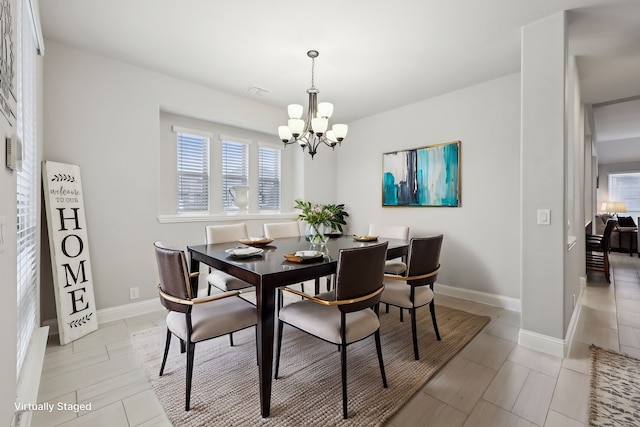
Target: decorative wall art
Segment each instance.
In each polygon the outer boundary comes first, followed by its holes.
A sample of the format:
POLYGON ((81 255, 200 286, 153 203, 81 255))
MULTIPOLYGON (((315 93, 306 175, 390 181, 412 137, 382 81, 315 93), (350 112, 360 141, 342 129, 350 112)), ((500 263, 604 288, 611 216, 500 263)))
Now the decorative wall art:
POLYGON ((65 345, 97 329, 98 325, 95 302, 84 206, 83 192, 79 166, 48 161, 44 161, 42 169, 49 240, 54 282, 60 344, 65 345))
POLYGON ((16 4, 14 0, 0 0, 0 29, 2 41, 0 44, 0 110, 11 126, 14 126, 16 119, 16 109, 17 105, 16 90, 16 62, 15 52, 16 48, 15 41, 15 27, 13 17, 13 10, 16 10, 16 4))
POLYGON ((383 167, 382 206, 455 207, 460 206, 460 141, 455 141, 418 148, 392 152, 383 154, 383 167))

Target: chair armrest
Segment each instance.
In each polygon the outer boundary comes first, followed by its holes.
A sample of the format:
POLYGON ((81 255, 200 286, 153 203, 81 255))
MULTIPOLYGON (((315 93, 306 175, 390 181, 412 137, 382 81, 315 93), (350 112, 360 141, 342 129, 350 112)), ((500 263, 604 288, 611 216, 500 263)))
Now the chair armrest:
POLYGON ((337 300, 331 301, 322 299, 291 288, 285 287, 281 287, 280 289, 294 294, 310 300, 316 303, 323 305, 331 306, 335 305, 335 306, 355 303, 369 299, 379 294, 384 290, 384 286, 381 286, 380 288, 373 292, 367 295, 358 298, 346 300, 337 300))
POLYGON ((431 277, 439 273, 440 268, 440 264, 435 270, 429 273, 424 274, 416 276, 407 276, 389 275, 385 275, 384 278, 387 279, 404 281, 417 280, 431 277))
POLYGON ((175 297, 164 292, 158 284, 158 291, 161 297, 167 300, 178 304, 187 305, 191 305, 200 304, 216 300, 230 297, 239 295, 242 292, 238 291, 229 291, 204 297, 196 298, 190 300, 186 300, 179 298, 175 297))
POLYGON ((193 272, 189 274, 189 276, 190 278, 197 277, 201 274, 200 273, 199 271, 197 272, 193 272))

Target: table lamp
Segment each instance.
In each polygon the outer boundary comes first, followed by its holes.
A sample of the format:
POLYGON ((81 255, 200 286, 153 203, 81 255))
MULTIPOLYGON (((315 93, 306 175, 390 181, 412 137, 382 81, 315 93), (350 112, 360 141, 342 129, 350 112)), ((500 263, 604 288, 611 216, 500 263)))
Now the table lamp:
POLYGON ((625 202, 603 202, 601 206, 601 210, 604 211, 617 218, 618 217, 617 213, 626 213, 627 211, 625 202))

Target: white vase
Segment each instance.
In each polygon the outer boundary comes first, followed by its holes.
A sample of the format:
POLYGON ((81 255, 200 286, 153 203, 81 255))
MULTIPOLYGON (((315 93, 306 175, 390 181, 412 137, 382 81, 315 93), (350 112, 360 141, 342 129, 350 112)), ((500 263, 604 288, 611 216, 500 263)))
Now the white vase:
POLYGON ((235 206, 240 210, 246 210, 249 204, 249 186, 243 185, 237 186, 232 186, 228 191, 231 197, 231 199, 235 206))

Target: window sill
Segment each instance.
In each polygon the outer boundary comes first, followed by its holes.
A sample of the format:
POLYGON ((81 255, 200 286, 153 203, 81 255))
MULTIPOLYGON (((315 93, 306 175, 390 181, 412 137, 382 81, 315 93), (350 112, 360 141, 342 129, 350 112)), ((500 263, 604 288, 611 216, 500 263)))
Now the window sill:
POLYGON ((276 212, 250 213, 228 212, 230 213, 212 214, 184 214, 162 215, 157 216, 158 222, 162 224, 173 223, 209 222, 218 222, 244 220, 259 220, 282 219, 297 219, 299 213, 295 212, 276 212))

